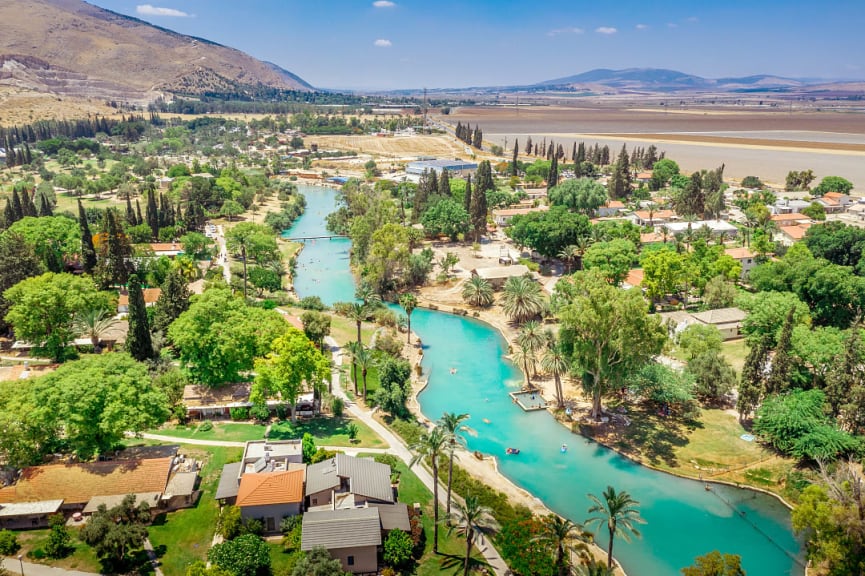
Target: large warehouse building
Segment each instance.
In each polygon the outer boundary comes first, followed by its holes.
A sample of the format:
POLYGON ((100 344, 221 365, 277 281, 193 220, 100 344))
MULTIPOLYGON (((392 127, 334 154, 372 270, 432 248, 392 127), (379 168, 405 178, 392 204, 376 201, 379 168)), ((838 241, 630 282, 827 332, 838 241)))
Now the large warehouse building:
POLYGON ((406 168, 406 173, 410 175, 420 175, 429 170, 433 170, 439 175, 446 169, 450 175, 464 176, 474 173, 479 166, 475 163, 458 160, 433 160, 421 160, 409 163, 406 168))

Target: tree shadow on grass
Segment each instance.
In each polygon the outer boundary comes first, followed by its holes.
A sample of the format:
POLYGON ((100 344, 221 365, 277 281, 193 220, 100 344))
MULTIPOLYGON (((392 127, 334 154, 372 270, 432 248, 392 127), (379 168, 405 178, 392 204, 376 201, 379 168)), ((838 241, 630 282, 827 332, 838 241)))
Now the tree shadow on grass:
POLYGON ((631 406, 627 415, 630 421, 630 426, 614 425, 604 425, 591 431, 591 435, 622 452, 645 460, 654 465, 666 464, 671 467, 679 466, 675 451, 689 443, 689 434, 695 429, 704 426, 699 421, 676 414, 665 416, 653 405, 641 404, 631 406))
MULTIPOLYGON (((441 559, 440 565, 442 574, 443 573, 462 574, 464 569, 464 565, 465 557, 461 555, 440 553, 436 556, 441 559)), ((487 561, 472 556, 469 560, 469 573, 475 573, 475 571, 489 566, 487 561)))

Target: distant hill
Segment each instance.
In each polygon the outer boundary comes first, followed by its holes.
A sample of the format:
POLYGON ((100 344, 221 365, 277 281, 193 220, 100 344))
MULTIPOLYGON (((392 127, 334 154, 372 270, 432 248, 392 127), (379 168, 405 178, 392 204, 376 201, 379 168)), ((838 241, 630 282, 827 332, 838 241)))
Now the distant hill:
POLYGON ((673 70, 650 68, 631 68, 621 70, 597 69, 571 76, 541 82, 531 86, 533 88, 550 88, 582 89, 596 91, 633 92, 656 92, 719 91, 723 92, 798 89, 826 82, 822 80, 793 79, 770 75, 756 75, 741 77, 710 79, 673 70))
POLYGON ((5 0, 0 3, 0 84, 71 97, 150 101, 162 93, 199 95, 205 93, 254 94, 273 89, 313 90, 307 82, 274 64, 260 61, 238 50, 203 39, 188 36, 76 0, 5 0))

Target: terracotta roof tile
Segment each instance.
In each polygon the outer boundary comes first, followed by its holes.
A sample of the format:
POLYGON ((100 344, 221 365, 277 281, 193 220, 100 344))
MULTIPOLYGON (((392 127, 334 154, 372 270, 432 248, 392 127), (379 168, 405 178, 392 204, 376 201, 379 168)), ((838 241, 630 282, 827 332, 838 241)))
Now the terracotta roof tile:
POLYGON ((724 253, 730 256, 735 259, 753 258, 757 256, 749 248, 743 247, 739 247, 737 248, 731 248, 725 249, 724 253))
POLYGON ((236 502, 237 506, 253 506, 301 502, 304 496, 303 485, 305 470, 298 470, 264 473, 244 474, 241 479, 236 502))
POLYGON ((84 504, 95 496, 102 496, 154 492, 161 492, 165 489, 172 463, 172 457, 75 464, 56 464, 28 467, 23 470, 17 483, 0 490, 0 502, 28 502, 59 499, 64 500, 64 504, 84 504))

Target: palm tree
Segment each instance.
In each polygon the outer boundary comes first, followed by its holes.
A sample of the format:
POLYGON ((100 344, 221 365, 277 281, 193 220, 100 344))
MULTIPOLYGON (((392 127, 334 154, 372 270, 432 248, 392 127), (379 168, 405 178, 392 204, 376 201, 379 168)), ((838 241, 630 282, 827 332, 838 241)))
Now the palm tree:
POLYGON ((434 521, 434 553, 438 553, 438 533, 439 519, 438 496, 439 492, 438 487, 438 469, 439 459, 445 450, 450 440, 449 435, 443 428, 437 426, 425 434, 421 435, 418 441, 409 447, 415 453, 409 465, 413 466, 426 457, 430 459, 433 473, 434 521))
POLYGON ((537 355, 544 346, 546 342, 546 338, 542 326, 538 321, 530 320, 525 323, 522 327, 516 341, 521 348, 528 353, 528 358, 532 368, 532 375, 537 377, 536 361, 537 355))
POLYGON ((73 321, 73 328, 75 332, 81 336, 90 338, 94 350, 98 352, 100 339, 107 331, 117 323, 117 320, 110 316, 106 309, 94 309, 85 310, 76 315, 73 321))
POLYGON ((572 270, 572 264, 577 255, 578 247, 574 244, 563 247, 558 254, 559 258, 567 263, 567 273, 570 274, 572 270))
POLYGON ((534 540, 545 544, 554 549, 555 553, 554 567, 556 572, 559 576, 569 576, 571 572, 571 554, 578 552, 586 558, 588 554, 588 548, 585 542, 584 530, 582 525, 563 518, 556 514, 550 514, 542 519, 542 531, 534 540))
POLYGON ((635 524, 646 524, 645 520, 640 516, 638 508, 639 502, 634 500, 626 491, 617 492, 614 487, 608 485, 602 495, 603 501, 591 493, 587 495, 594 504, 588 510, 588 514, 598 514, 587 519, 585 525, 597 524, 599 528, 606 523, 609 533, 608 556, 608 568, 612 570, 613 562, 613 549, 614 537, 619 534, 626 542, 630 542, 631 534, 639 538, 641 535, 635 524))
POLYGON ((530 277, 526 276, 510 277, 504 285, 502 300, 502 306, 505 313, 515 322, 519 324, 541 313, 543 309, 544 304, 539 285, 530 277))
POLYGON ((350 342, 346 343, 345 347, 351 356, 352 364, 352 378, 354 386, 354 394, 358 396, 357 362, 356 358, 359 353, 358 351, 363 345, 359 342, 350 342))
POLYGON ((562 376, 568 374, 570 368, 568 360, 558 343, 553 342, 547 349, 541 361, 541 365, 543 370, 554 377, 558 409, 564 408, 563 390, 561 380, 562 376))
POLYGON ((526 380, 526 389, 532 388, 531 376, 531 372, 529 368, 529 364, 535 361, 534 355, 530 349, 524 344, 518 344, 518 348, 512 353, 514 363, 518 365, 522 365, 526 380))
POLYGON ((478 276, 474 275, 467 280, 463 286, 462 295, 463 299, 472 306, 481 307, 488 307, 494 302, 494 293, 493 289, 487 280, 478 276))
POLYGON ((411 315, 417 304, 417 298, 411 293, 408 292, 401 295, 399 299, 399 303, 406 312, 407 322, 407 342, 411 344, 411 315))
MULTIPOLYGON (((349 319, 355 321, 357 330, 357 336, 355 344, 362 347, 361 330, 362 322, 365 321, 369 315, 369 310, 366 304, 359 302, 354 302, 349 304, 346 314, 349 319)), ((357 380, 357 376, 356 372, 357 366, 355 362, 353 365, 353 377, 356 385, 357 380)), ((353 358, 355 354, 352 352, 353 358)))
POLYGON ((460 425, 471 416, 466 413, 460 414, 444 412, 438 423, 450 436, 448 446, 449 462, 447 488, 446 513, 449 516, 451 512, 451 494, 453 463, 455 456, 455 451, 458 445, 465 444, 465 439, 457 434, 460 430, 469 430, 468 427, 460 425))
POLYGON ((601 561, 597 561, 591 558, 586 564, 577 566, 575 572, 575 576, 613 576, 613 570, 607 566, 601 561))
POLYGON ((469 576, 469 562, 475 537, 482 539, 484 535, 491 536, 500 530, 500 526, 493 516, 490 508, 480 505, 479 499, 474 494, 468 494, 465 499, 465 503, 455 503, 456 513, 449 516, 448 520, 453 522, 456 527, 457 535, 466 537, 466 552, 464 562, 464 576, 469 576))
POLYGON ((592 238, 589 236, 581 236, 576 239, 574 246, 576 247, 576 252, 577 270, 583 270, 583 257, 586 252, 592 244, 592 238))
POLYGON ((365 399, 367 395, 367 376, 369 368, 372 366, 375 360, 370 349, 365 346, 361 343, 356 348, 353 354, 354 361, 361 371, 363 386, 363 395, 365 399))

